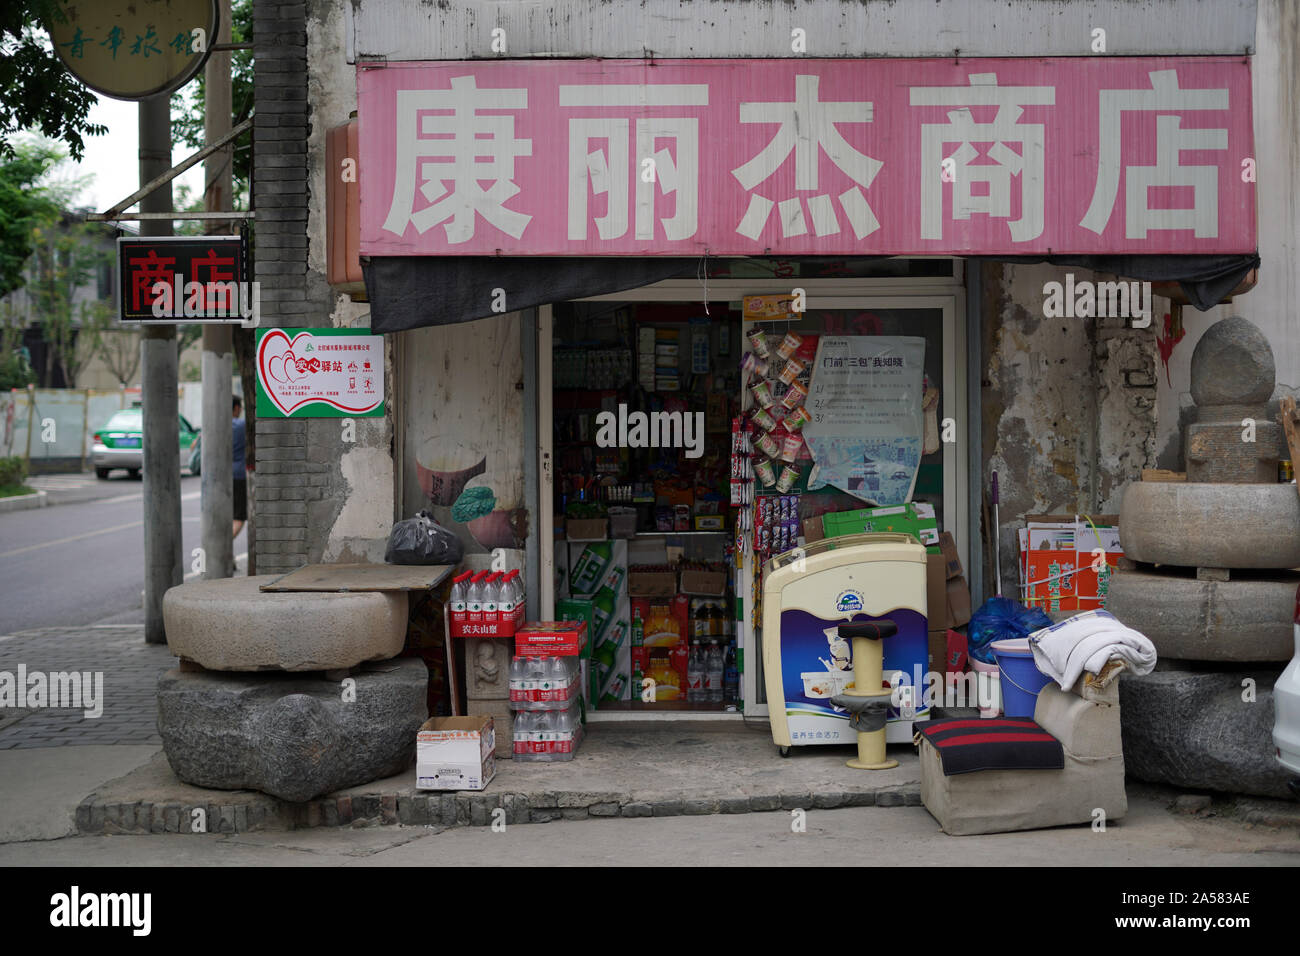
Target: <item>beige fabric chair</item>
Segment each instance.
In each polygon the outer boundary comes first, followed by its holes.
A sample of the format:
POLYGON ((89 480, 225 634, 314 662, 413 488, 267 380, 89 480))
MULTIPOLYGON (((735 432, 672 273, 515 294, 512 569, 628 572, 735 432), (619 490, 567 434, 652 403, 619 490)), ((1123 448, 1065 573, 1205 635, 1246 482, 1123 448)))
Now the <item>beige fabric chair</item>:
POLYGON ((920 748, 922 802, 946 833, 956 836, 1031 829, 1092 822, 1099 807, 1108 823, 1119 819, 1127 812, 1117 676, 1125 665, 1114 658, 1098 677, 1085 673, 1070 691, 1062 691, 1052 682, 1040 692, 1033 719, 1062 743, 1065 766, 1062 770, 983 771, 945 777, 937 749, 921 737, 920 748))

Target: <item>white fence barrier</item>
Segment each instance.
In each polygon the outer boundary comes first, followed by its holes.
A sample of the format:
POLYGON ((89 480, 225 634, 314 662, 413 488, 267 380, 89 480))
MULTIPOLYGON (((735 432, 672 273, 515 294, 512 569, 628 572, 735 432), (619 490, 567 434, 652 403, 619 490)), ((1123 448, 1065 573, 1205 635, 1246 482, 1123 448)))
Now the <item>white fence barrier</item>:
MULTIPOLYGON (((33 389, 0 391, 0 457, 17 456, 27 459, 30 472, 84 471, 90 468, 93 436, 117 410, 130 407, 140 400, 140 389, 112 390, 84 389, 33 389)), ((198 429, 202 427, 202 383, 180 383, 178 387, 178 413, 198 429)))

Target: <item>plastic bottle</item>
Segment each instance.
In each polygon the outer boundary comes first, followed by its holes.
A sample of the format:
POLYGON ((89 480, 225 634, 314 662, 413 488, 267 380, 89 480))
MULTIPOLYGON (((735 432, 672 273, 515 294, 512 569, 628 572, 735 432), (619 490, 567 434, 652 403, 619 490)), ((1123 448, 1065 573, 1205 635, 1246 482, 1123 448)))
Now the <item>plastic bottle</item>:
POLYGON ((533 753, 543 760, 550 760, 553 749, 555 728, 553 711, 545 710, 537 712, 534 727, 534 734, 533 753))
POLYGON ((529 704, 529 710, 538 710, 545 706, 545 702, 550 690, 549 671, 546 658, 537 657, 531 658, 528 672, 529 704))
POLYGON ((531 729, 532 715, 529 711, 524 710, 517 713, 512 727, 513 741, 513 751, 516 758, 523 759, 528 759, 532 751, 531 729))
POLYGON ((734 642, 728 645, 724 661, 723 684, 723 702, 728 708, 733 708, 737 705, 739 698, 739 678, 736 649, 734 642))
POLYGON ((472 576, 472 572, 466 571, 454 578, 449 598, 452 632, 454 636, 458 636, 467 620, 467 597, 468 583, 472 576))
POLYGON ((549 659, 549 667, 552 686, 552 701, 567 707, 569 699, 569 686, 571 678, 568 663, 569 658, 557 656, 549 659))
POLYGON ((498 605, 500 593, 500 581, 501 575, 497 573, 490 573, 484 580, 482 587, 483 621, 485 625, 494 629, 499 623, 498 605))
POLYGON ((688 657, 688 677, 687 700, 692 703, 704 703, 704 674, 705 662, 701 645, 694 642, 690 647, 688 657))
POLYGON ((525 658, 513 656, 510 663, 509 672, 509 697, 512 707, 517 708, 526 702, 525 658))
POLYGON ((723 689, 724 663, 722 650, 718 642, 710 641, 706 653, 706 683, 707 693, 705 697, 706 702, 713 704, 722 703, 723 689))
POLYGON ((467 623, 473 625, 483 625, 483 603, 484 595, 483 584, 488 572, 480 572, 472 577, 467 584, 467 623))

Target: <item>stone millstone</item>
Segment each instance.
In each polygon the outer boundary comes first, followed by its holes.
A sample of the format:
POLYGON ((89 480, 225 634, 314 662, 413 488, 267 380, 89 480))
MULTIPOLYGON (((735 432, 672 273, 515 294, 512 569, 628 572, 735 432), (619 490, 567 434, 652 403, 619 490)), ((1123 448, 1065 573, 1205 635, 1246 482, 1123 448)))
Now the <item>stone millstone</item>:
POLYGON ((1272 736, 1274 713, 1272 687, 1280 671, 1221 673, 1158 670, 1142 677, 1124 674, 1119 681, 1124 760, 1127 774, 1142 780, 1192 789, 1283 798, 1289 797, 1288 772, 1275 760, 1272 736), (1244 702, 1242 681, 1251 676, 1256 681, 1254 702, 1244 702))
POLYGON ((1139 562, 1190 567, 1285 569, 1300 567, 1300 498, 1291 484, 1237 484, 1132 482, 1125 487, 1120 513, 1120 537, 1125 556, 1139 562))
POLYGON ((1282 443, 1282 429, 1278 424, 1262 417, 1254 418, 1255 440, 1249 443, 1242 440, 1244 429, 1241 418, 1231 422, 1199 422, 1188 425, 1185 449, 1186 481, 1196 483, 1277 483, 1279 452, 1282 443))
POLYGON ((1190 393, 1197 406, 1242 404, 1268 402, 1274 389, 1276 372, 1274 357, 1267 338, 1254 324, 1241 317, 1231 317, 1215 323, 1202 335, 1193 352, 1190 368, 1190 393))
POLYGON ((169 670, 158 683, 158 726, 167 760, 180 780, 197 786, 225 790, 254 789, 295 803, 399 773, 413 762, 418 728, 427 719, 426 692, 428 669, 420 659, 401 659, 368 665, 352 676, 356 700, 346 701, 344 683, 306 675, 234 674, 169 670))
POLYGON ((1143 571, 1120 570, 1111 576, 1105 608, 1125 624, 1150 638, 1160 657, 1194 661, 1289 662, 1294 652, 1293 617, 1299 575, 1280 575, 1272 579, 1247 579, 1216 582, 1143 571))
POLYGON ((167 590, 163 604, 167 643, 174 654, 216 671, 316 671, 349 669, 365 661, 386 660, 402 652, 407 627, 408 599, 404 592, 261 592, 259 586, 277 579, 275 575, 193 581, 167 590))

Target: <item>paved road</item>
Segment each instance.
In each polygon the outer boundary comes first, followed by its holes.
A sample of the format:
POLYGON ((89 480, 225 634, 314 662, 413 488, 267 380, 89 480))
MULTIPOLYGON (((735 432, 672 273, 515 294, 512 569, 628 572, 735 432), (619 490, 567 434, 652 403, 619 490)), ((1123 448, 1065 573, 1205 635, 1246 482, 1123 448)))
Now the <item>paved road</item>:
POLYGON ((807 812, 805 832, 793 833, 791 814, 785 812, 512 825, 497 833, 489 828, 455 828, 443 831, 420 827, 338 828, 269 833, 88 837, 0 845, 0 865, 435 866, 527 866, 584 865, 694 866, 763 865, 775 866, 872 865, 891 858, 907 866, 1151 866, 1166 867, 1239 865, 1252 867, 1300 865, 1300 835, 1293 831, 1248 826, 1231 819, 1191 817, 1168 811, 1168 795, 1134 793, 1127 818, 1100 834, 1087 826, 998 835, 952 838, 942 833, 924 808, 857 808, 807 812))
MULTIPOLYGON (((116 476, 102 485, 117 492, 95 500, 38 509, 0 514, 0 636, 35 627, 64 627, 90 624, 141 607, 145 507, 141 482, 116 476)), ((183 477, 182 482, 183 554, 187 556, 200 542, 200 478, 183 477)), ((242 533, 234 548, 239 554, 244 540, 242 533)))

